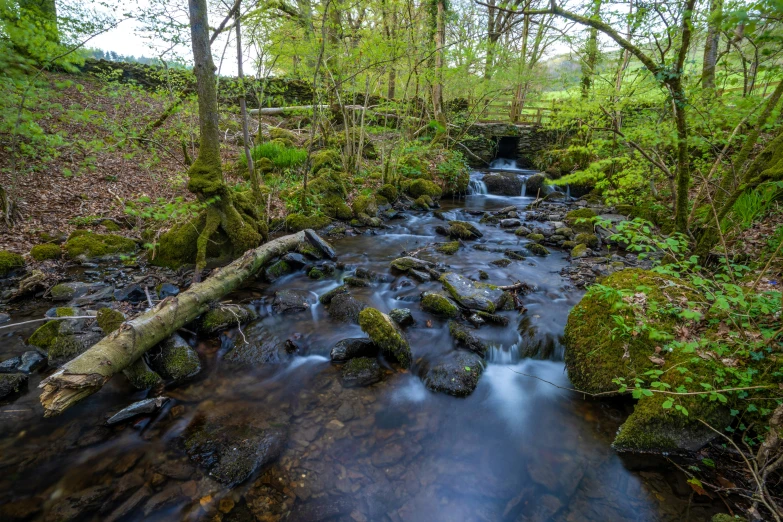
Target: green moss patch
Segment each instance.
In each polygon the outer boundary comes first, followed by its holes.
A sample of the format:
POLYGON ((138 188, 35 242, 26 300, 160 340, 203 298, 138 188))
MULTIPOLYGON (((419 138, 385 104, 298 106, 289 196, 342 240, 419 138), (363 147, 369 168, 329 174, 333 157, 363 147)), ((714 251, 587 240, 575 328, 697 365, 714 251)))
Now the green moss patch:
POLYGON ((361 328, 380 349, 384 353, 395 358, 402 368, 409 368, 412 361, 412 356, 410 347, 402 332, 390 317, 373 308, 366 308, 359 313, 359 324, 361 328))
POLYGON ((134 252, 136 249, 136 242, 129 238, 113 234, 98 234, 84 230, 79 230, 71 234, 65 244, 65 251, 70 258, 74 258, 82 255, 89 257, 96 257, 134 252))
POLYGON ((0 250, 0 277, 5 277, 12 271, 24 266, 24 260, 21 255, 5 250, 0 250))
POLYGON ((439 294, 431 292, 428 292, 423 295, 421 303, 422 309, 433 314, 454 318, 460 316, 460 311, 458 306, 448 298, 439 294))
POLYGON ((317 230, 326 227, 332 220, 326 216, 307 216, 300 214, 289 214, 286 218, 285 222, 287 231, 296 232, 307 229, 317 230))
POLYGON ((61 246, 49 243, 45 243, 34 246, 29 253, 33 259, 37 261, 43 261, 53 259, 58 259, 62 256, 61 246))
POLYGON ((451 241, 453 242, 442 243, 435 247, 436 251, 447 255, 451 255, 455 254, 458 250, 460 246, 459 241, 451 241))
POLYGON ((440 199, 442 195, 442 189, 438 185, 431 181, 423 179, 414 180, 408 187, 407 191, 414 199, 424 195, 428 196, 434 200, 440 199))
POLYGON ((96 321, 98 325, 106 335, 116 330, 125 320, 125 316, 119 311, 108 308, 103 308, 97 311, 96 321))

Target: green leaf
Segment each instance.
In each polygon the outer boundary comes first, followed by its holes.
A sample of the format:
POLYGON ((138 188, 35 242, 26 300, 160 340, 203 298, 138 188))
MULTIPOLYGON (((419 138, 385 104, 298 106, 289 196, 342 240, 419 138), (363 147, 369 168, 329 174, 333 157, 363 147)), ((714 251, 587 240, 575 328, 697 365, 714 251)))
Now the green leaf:
POLYGON ((663 410, 664 409, 668 409, 672 408, 673 404, 673 401, 670 399, 666 399, 662 405, 663 410))

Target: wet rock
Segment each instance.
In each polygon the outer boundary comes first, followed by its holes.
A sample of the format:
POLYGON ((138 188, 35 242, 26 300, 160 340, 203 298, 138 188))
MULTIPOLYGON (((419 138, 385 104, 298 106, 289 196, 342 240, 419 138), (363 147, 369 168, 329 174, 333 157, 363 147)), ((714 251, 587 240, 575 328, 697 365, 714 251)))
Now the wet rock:
POLYGON ((502 326, 506 326, 510 323, 508 317, 496 314, 492 314, 487 312, 479 311, 474 312, 479 318, 485 322, 502 326))
POLYGON ((537 243, 531 243, 525 246, 531 254, 542 257, 550 255, 550 251, 544 246, 537 243))
POLYGON ((485 271, 479 270, 479 278, 482 280, 488 280, 489 278, 489 276, 485 271))
POLYGON ((0 399, 12 396, 23 391, 26 387, 28 379, 28 375, 24 373, 0 373, 0 399))
POLYGON ((483 180, 486 185, 488 194, 511 196, 520 196, 523 185, 523 181, 520 177, 513 173, 503 172, 489 173, 484 175, 483 180))
POLYGON ((268 267, 264 270, 264 274, 267 281, 274 282, 280 278, 284 276, 293 272, 294 268, 286 261, 281 259, 268 267))
POLYGON ((163 386, 164 382, 160 375, 159 375, 150 368, 144 356, 135 361, 129 366, 123 370, 123 373, 133 387, 142 390, 163 386))
POLYGON ((329 316, 339 321, 356 323, 358 321, 360 312, 366 308, 366 304, 356 299, 351 295, 347 293, 341 293, 331 299, 327 312, 329 316))
POLYGON ((492 313, 498 310, 509 309, 513 309, 513 299, 509 300, 510 296, 503 291, 492 285, 474 282, 458 274, 449 272, 442 275, 440 280, 445 290, 461 305, 466 308, 473 310, 479 310, 492 313))
POLYGON ((363 267, 358 267, 355 272, 355 276, 372 282, 378 282, 387 283, 391 282, 395 279, 388 274, 384 274, 369 270, 363 267))
POLYGON ((11 317, 9 314, 5 313, 0 313, 0 324, 3 324, 11 321, 11 317))
POLYGON ((282 314, 304 311, 310 308, 310 304, 308 301, 310 297, 310 293, 303 290, 297 290, 288 289, 275 292, 272 307, 275 312, 282 314))
POLYGON ((521 221, 518 219, 514 219, 511 218, 507 219, 502 219, 500 222, 500 226, 503 228, 512 228, 521 226, 521 221))
POLYGON ((584 474, 585 463, 580 460, 580 456, 557 451, 545 450, 543 451, 531 452, 530 456, 526 463, 527 470, 534 482, 545 487, 551 492, 568 498, 574 494, 584 474))
POLYGON ((500 267, 506 267, 511 264, 511 260, 507 259, 503 258, 505 259, 498 259, 490 262, 490 264, 500 267))
POLYGON ((413 257, 407 256, 405 257, 397 258, 391 262, 391 267, 402 272, 406 272, 411 269, 423 270, 434 265, 434 263, 413 257))
POLYGON ((169 399, 165 397, 155 397, 136 402, 121 410, 115 414, 106 421, 107 425, 111 425, 116 424, 139 415, 152 413, 162 407, 169 399))
POLYGON ((523 226, 521 226, 515 230, 514 234, 521 237, 525 237, 532 233, 532 230, 527 227, 523 226))
POLYGON ((240 336, 238 342, 230 351, 226 353, 223 360, 231 367, 260 367, 266 365, 277 365, 289 363, 292 358, 291 346, 279 340, 276 336, 272 335, 262 323, 258 322, 250 325, 245 329, 244 338, 240 336))
POLYGON ((403 460, 407 453, 406 448, 401 443, 395 442, 391 442, 383 445, 373 452, 371 460, 373 465, 377 467, 386 467, 391 466, 403 460))
POLYGON ((335 497, 329 496, 303 502, 297 502, 290 516, 287 520, 291 522, 318 522, 335 519, 341 515, 347 515, 352 512, 355 506, 355 501, 346 497, 335 497))
POLYGON ((447 231, 447 235, 455 239, 471 240, 483 237, 483 234, 476 226, 469 222, 463 221, 458 221, 449 221, 450 226, 447 231))
POLYGON ((411 364, 412 358, 410 347, 403 333, 394 321, 388 316, 373 308, 366 308, 359 313, 359 324, 362 329, 379 348, 383 353, 394 358, 404 368, 409 368, 411 364))
POLYGON ((359 357, 375 357, 378 353, 379 349, 369 338, 349 338, 337 342, 330 352, 330 357, 333 362, 342 362, 359 357))
POLYGON ((0 373, 9 373, 16 372, 22 361, 21 356, 17 356, 2 361, 0 364, 0 373))
POLYGON ((351 287, 368 287, 371 285, 370 281, 362 278, 350 276, 346 276, 343 280, 344 284, 351 287))
POLYGON ((483 358, 486 354, 488 348, 485 343, 474 335, 472 333, 466 326, 454 321, 449 321, 449 331, 451 335, 455 340, 458 346, 465 348, 475 353, 483 358))
POLYGON ((266 421, 258 415, 247 411, 247 407, 243 402, 235 405, 225 405, 207 412, 197 414, 185 431, 183 441, 185 449, 189 457, 212 477, 223 485, 230 487, 244 482, 265 466, 276 460, 283 449, 287 438, 287 428, 280 427, 278 422, 266 421))
POLYGON ((256 311, 247 306, 222 303, 221 304, 205 313, 200 322, 199 328, 202 333, 209 334, 214 334, 222 331, 251 321, 257 318, 256 311))
POLYGON ((147 486, 145 485, 140 488, 132 495, 115 509, 105 518, 105 522, 115 522, 120 520, 130 513, 145 500, 152 495, 152 490, 147 486))
POLYGON ((58 284, 51 288, 50 293, 53 301, 69 301, 72 299, 83 296, 89 291, 89 287, 86 283, 80 282, 68 282, 58 284))
POLYGON ((408 272, 409 275, 420 282, 425 282, 431 280, 431 276, 428 272, 422 271, 415 269, 410 269, 408 272))
POLYGON ((395 322, 401 326, 408 326, 414 323, 414 319, 412 315, 411 310, 406 308, 400 308, 396 309, 392 309, 389 314, 389 315, 395 322))
POLYGON ((431 391, 440 392, 459 397, 469 396, 475 389, 483 371, 482 358, 475 353, 462 350, 457 350, 449 353, 434 362, 423 364, 420 369, 419 374, 426 387, 431 391))
POLYGON ((282 261, 286 262, 290 267, 297 268, 301 268, 310 263, 302 254, 295 252, 290 252, 282 257, 282 261))
POLYGON ((326 241, 319 236, 313 231, 308 228, 305 232, 305 237, 308 242, 313 246, 319 250, 324 256, 330 259, 334 259, 337 257, 336 252, 332 246, 326 241))
POLYGON ((125 302, 137 303, 146 301, 146 294, 143 288, 137 284, 132 284, 122 289, 114 290, 114 296, 115 300, 125 302))
POLYGON ((526 258, 521 252, 517 251, 510 250, 506 250, 505 249, 504 254, 507 258, 514 260, 525 260, 526 258))
POLYGON ((527 178, 526 183, 526 195, 532 196, 534 197, 539 195, 543 196, 547 194, 548 190, 546 186, 546 178, 544 174, 535 174, 527 178))
POLYGON ((579 244, 574 246, 570 254, 573 259, 577 259, 586 257, 590 255, 590 251, 585 244, 579 244))
POLYGON ((341 285, 326 292, 319 297, 319 302, 325 305, 329 305, 334 297, 340 294, 345 294, 349 292, 347 285, 341 285))
POLYGON ((152 369, 165 379, 180 383, 198 374, 201 369, 201 365, 198 353, 193 350, 183 338, 176 333, 160 345, 158 349, 150 352, 149 362, 152 369))
POLYGON ((367 357, 359 357, 351 359, 343 365, 341 375, 341 382, 344 387, 362 387, 371 385, 381 380, 381 369, 376 359, 367 357))
POLYGON ((425 292, 422 296, 421 306, 423 310, 438 315, 448 317, 458 317, 460 313, 459 307, 449 298, 434 292, 425 292))
POLYGON ((54 503, 47 512, 44 518, 45 522, 64 522, 74 520, 86 520, 90 518, 89 513, 98 509, 101 505, 103 500, 111 493, 111 489, 107 486, 103 485, 98 485, 77 492, 56 501, 54 503))
POLYGON ((157 288, 159 298, 164 299, 167 297, 171 297, 175 296, 179 294, 180 290, 176 285, 169 283, 163 283, 157 288))
POLYGON ((30 373, 45 365, 46 361, 46 356, 35 350, 31 350, 23 353, 21 359, 18 370, 25 373, 30 373))
POLYGON ((148 499, 143 508, 143 512, 146 517, 155 512, 182 499, 183 495, 179 484, 173 484, 148 499))

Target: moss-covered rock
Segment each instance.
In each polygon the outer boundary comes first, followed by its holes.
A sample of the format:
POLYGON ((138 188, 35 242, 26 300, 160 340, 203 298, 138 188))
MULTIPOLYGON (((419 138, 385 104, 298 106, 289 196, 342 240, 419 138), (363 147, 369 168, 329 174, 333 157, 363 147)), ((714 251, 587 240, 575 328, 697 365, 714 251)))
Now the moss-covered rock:
POLYGON ((449 227, 446 234, 455 239, 475 239, 483 237, 483 233, 474 225, 470 222, 453 220, 455 221, 449 221, 449 227))
POLYGON ((96 321, 98 325, 106 335, 116 330, 125 320, 125 315, 118 311, 108 308, 103 308, 97 311, 96 321))
POLYGON ((433 200, 429 196, 423 195, 414 200, 414 201, 411 205, 411 209, 416 210, 428 211, 434 204, 433 200))
POLYGON ((465 348, 484 358, 488 349, 488 347, 483 341, 478 338, 464 325, 452 320, 448 323, 450 333, 460 347, 465 348))
POLYGON ((441 276, 440 280, 444 288, 451 296, 456 301, 464 307, 473 310, 479 310, 492 313, 497 310, 513 308, 513 302, 509 303, 509 296, 507 293, 493 285, 471 281, 463 276, 452 272, 447 272, 441 276))
POLYGON ((574 241, 579 244, 584 245, 591 248, 596 248, 599 244, 599 240, 596 234, 588 233, 580 233, 575 236, 574 241))
POLYGON ((358 217, 364 214, 370 217, 376 217, 378 212, 378 206, 374 196, 360 195, 353 200, 351 207, 355 215, 358 217))
POLYGON ((322 210, 326 216, 344 221, 350 220, 353 216, 353 211, 351 207, 346 204, 343 197, 334 194, 330 194, 321 198, 320 202, 322 210))
POLYGON ((135 252, 137 245, 133 239, 113 234, 99 234, 84 230, 77 230, 70 235, 64 246, 67 255, 71 258, 75 258, 82 255, 90 258, 110 255, 125 254, 135 252))
POLYGON ((257 318, 256 312, 250 307, 240 305, 222 304, 219 306, 211 309, 205 313, 201 319, 199 327, 200 331, 206 334, 214 334, 229 328, 244 324, 257 318))
POLYGON ((273 282, 283 276, 293 272, 294 270, 292 266, 288 262, 284 260, 279 260, 274 263, 265 269, 265 274, 266 278, 269 282, 273 282))
POLYGON ((472 352, 461 350, 455 350, 443 356, 435 362, 427 362, 420 366, 419 374, 426 387, 432 391, 445 393, 458 397, 464 397, 469 395, 474 391, 483 372, 483 364, 480 356, 472 352))
POLYGON ((158 387, 163 385, 163 379, 149 367, 144 358, 144 357, 138 359, 124 370, 123 373, 133 387, 140 390, 144 390, 158 387))
POLYGON ((296 232, 307 229, 317 230, 326 227, 332 220, 326 216, 307 216, 296 213, 287 215, 285 222, 287 231, 296 232))
POLYGON ((342 167, 342 161, 339 152, 333 149, 324 149, 313 153, 311 157, 312 172, 317 173, 324 168, 328 168, 338 170, 342 167))
POLYGON ((397 200, 398 196, 398 192, 395 186, 390 184, 384 184, 378 189, 377 193, 385 198, 390 204, 397 200))
POLYGON ((5 250, 0 250, 0 277, 5 277, 11 272, 24 266, 24 260, 22 256, 18 254, 5 250))
POLYGON ((434 265, 435 263, 409 256, 398 258, 393 260, 390 264, 391 267, 402 272, 406 272, 411 269, 424 270, 434 265))
POLYGON ((436 251, 447 255, 451 255, 455 254, 458 250, 460 246, 459 241, 451 241, 453 242, 443 243, 436 246, 436 251))
POLYGON ((583 208, 577 209, 571 211, 566 214, 565 220, 574 231, 584 233, 592 233, 594 229, 593 223, 596 221, 597 217, 596 213, 590 208, 583 208))
POLYGON ((360 327, 379 348, 385 354, 394 358, 404 368, 409 368, 412 361, 412 356, 409 344, 403 333, 394 321, 388 316, 373 308, 366 308, 360 312, 358 317, 360 327))
POLYGON ((40 244, 33 247, 30 252, 30 256, 37 261, 43 261, 53 259, 58 259, 61 257, 62 253, 60 246, 50 243, 43 243, 45 244, 40 244))
POLYGON ((335 296, 342 294, 346 294, 350 291, 346 285, 341 285, 319 296, 319 301, 321 304, 328 305, 332 300, 335 296))
POLYGON ((528 240, 535 242, 539 242, 544 240, 545 236, 543 234, 537 233, 531 233, 526 236, 528 240))
POLYGON ((454 318, 460 315, 459 307, 450 299, 440 294, 432 292, 427 292, 423 294, 421 304, 422 309, 426 311, 437 315, 454 318))
POLYGON ((198 355, 187 343, 181 336, 175 334, 162 343, 159 348, 152 352, 149 360, 153 370, 164 378, 179 383, 184 381, 198 374, 201 369, 201 365, 198 355))
POLYGON ((26 387, 28 380, 28 375, 21 373, 0 373, 0 400, 19 393, 26 387))
POLYGON ((269 134, 270 140, 283 140, 289 143, 293 143, 296 138, 296 136, 292 131, 285 129, 277 127, 269 127, 269 134))
POLYGON ((551 253, 547 248, 540 244, 536 243, 529 243, 526 247, 529 252, 534 255, 544 257, 542 256, 547 256, 551 253))
POLYGON ((343 365, 341 373, 341 382, 344 387, 361 387, 368 386, 375 383, 380 382, 382 374, 380 366, 375 358, 365 357, 357 357, 349 360, 343 365))
POLYGON ((67 301, 85 295, 89 289, 87 284, 80 282, 67 282, 58 284, 51 288, 49 294, 54 301, 67 301))
POLYGON ((588 247, 584 244, 576 244, 572 249, 570 254, 573 259, 576 259, 588 256, 588 247))
POLYGON ((423 179, 416 179, 407 188, 407 192, 414 198, 418 198, 423 195, 426 195, 436 201, 442 197, 442 190, 440 186, 431 181, 423 179))

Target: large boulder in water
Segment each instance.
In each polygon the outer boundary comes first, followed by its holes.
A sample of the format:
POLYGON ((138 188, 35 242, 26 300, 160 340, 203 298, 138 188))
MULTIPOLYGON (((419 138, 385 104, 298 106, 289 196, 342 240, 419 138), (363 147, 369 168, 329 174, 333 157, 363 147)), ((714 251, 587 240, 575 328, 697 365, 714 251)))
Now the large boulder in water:
POLYGON ((373 308, 365 308, 359 315, 359 324, 362 329, 379 348, 383 353, 392 357, 404 368, 409 368, 412 361, 412 357, 410 347, 407 340, 398 325, 387 315, 373 308))
POLYGON ((358 322, 360 312, 366 308, 366 304, 356 299, 350 293, 339 293, 330 300, 327 311, 330 317, 343 322, 350 322, 354 323, 358 322))
POLYGON ((526 181, 526 195, 533 197, 539 196, 542 197, 546 195, 549 191, 546 185, 547 180, 544 174, 539 173, 528 177, 526 181))
POLYGON ((286 289, 275 292, 272 308, 277 313, 288 313, 304 311, 310 308, 309 298, 311 297, 310 292, 303 290, 286 289))
POLYGON ((220 404, 210 411, 197 413, 183 434, 183 444, 189 457, 200 466, 214 479, 226 486, 231 487, 246 481, 267 465, 276 460, 284 448, 287 437, 287 429, 281 426, 280 422, 266 420, 260 415, 248 412, 246 403, 220 404))
POLYGON ((224 357, 224 362, 233 367, 259 367, 267 365, 277 365, 289 363, 298 349, 291 343, 281 340, 269 332, 262 323, 258 322, 248 326, 238 339, 236 344, 224 357))
POLYGON ((445 393, 459 397, 464 397, 469 395, 474 391, 483 372, 483 365, 481 357, 472 352, 458 350, 450 352, 435 362, 423 364, 420 369, 419 374, 426 387, 432 391, 445 393))
MULTIPOLYGON (((711 382, 718 371, 725 370, 722 362, 699 358, 681 349, 661 350, 662 339, 677 337, 686 328, 692 328, 691 322, 672 312, 672 306, 679 308, 691 303, 703 303, 706 299, 683 279, 638 269, 626 269, 606 277, 600 286, 593 287, 570 312, 565 330, 565 361, 569 377, 575 388, 590 393, 612 394, 621 388, 614 380, 622 377, 630 388, 634 379, 652 370, 664 372, 657 379, 674 390, 681 386, 693 392, 700 382, 711 382), (618 336, 610 326, 619 320, 628 325, 644 324, 646 329, 636 336, 618 336)), ((678 396, 675 404, 689 411, 687 416, 676 411, 672 403, 663 408, 668 396, 657 392, 640 398, 632 413, 621 427, 613 445, 618 451, 650 452, 684 452, 695 451, 715 437, 715 433, 697 420, 701 418, 713 426, 726 426, 730 422, 729 409, 735 399, 729 395, 728 405, 695 396, 678 396)))
POLYGON ((440 279, 444 289, 461 305, 468 309, 477 310, 493 313, 497 310, 508 310, 513 309, 513 298, 507 293, 493 285, 471 281, 472 280, 451 271, 442 275, 440 279))
POLYGON ((520 196, 523 185, 523 181, 517 174, 506 172, 492 172, 484 175, 483 180, 487 188, 488 194, 511 196, 520 196))
POLYGON ((363 357, 359 357, 350 360, 342 366, 341 380, 343 387, 362 387, 371 385, 381 380, 381 370, 380 366, 375 358, 363 357))

